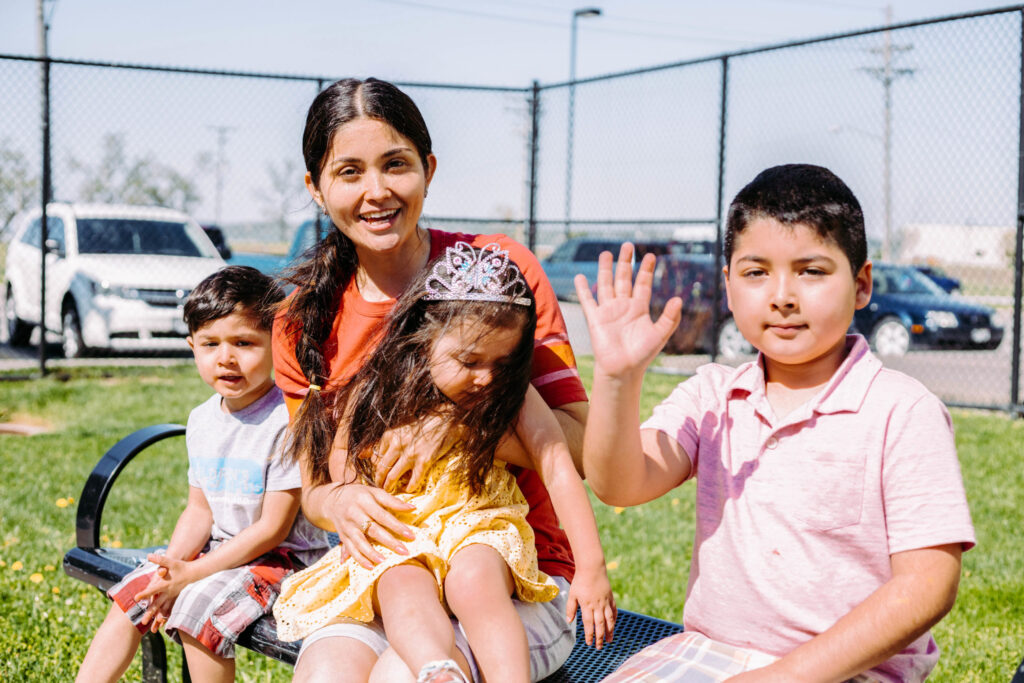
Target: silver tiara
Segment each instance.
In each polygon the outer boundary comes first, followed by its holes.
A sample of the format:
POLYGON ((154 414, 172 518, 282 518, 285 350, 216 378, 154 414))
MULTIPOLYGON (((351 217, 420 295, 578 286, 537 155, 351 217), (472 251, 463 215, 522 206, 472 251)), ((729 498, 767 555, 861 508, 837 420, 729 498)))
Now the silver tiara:
POLYGON ((495 242, 475 250, 470 244, 460 241, 453 247, 446 248, 444 257, 436 262, 426 281, 427 300, 456 300, 489 301, 529 306, 531 302, 527 296, 529 288, 517 266, 509 258, 509 253, 495 242), (514 274, 509 280, 508 271, 514 274))

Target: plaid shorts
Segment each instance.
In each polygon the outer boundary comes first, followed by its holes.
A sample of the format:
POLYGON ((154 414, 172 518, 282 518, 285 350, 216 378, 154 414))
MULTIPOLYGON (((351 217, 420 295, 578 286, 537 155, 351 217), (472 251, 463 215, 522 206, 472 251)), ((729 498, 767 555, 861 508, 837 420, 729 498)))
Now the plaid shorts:
MULTIPOLYGON (((696 632, 683 632, 666 638, 642 650, 628 659, 614 673, 602 680, 606 683, 638 682, 647 683, 719 683, 743 672, 764 667, 776 661, 776 657, 763 653, 733 646, 712 640, 696 632)), ((877 679, 861 674, 846 683, 876 683, 877 679)))
MULTIPOLYGON (((216 655, 225 658, 234 658, 234 642, 248 626, 270 611, 279 593, 282 580, 295 570, 295 564, 289 551, 277 549, 258 558, 249 564, 219 572, 187 586, 177 597, 165 626, 166 633, 177 642, 181 642, 178 632, 182 631, 194 638, 216 655)), ((147 561, 127 575, 106 594, 115 601, 142 634, 150 628, 140 623, 150 603, 147 599, 136 603, 133 597, 147 587, 158 566, 147 561)))

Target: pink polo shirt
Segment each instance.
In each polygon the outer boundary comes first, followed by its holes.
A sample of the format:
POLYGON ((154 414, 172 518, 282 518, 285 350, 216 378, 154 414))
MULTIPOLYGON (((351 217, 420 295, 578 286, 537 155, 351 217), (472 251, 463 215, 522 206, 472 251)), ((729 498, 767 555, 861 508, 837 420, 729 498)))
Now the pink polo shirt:
MULTIPOLYGON (((735 368, 710 363, 676 388, 641 427, 662 431, 675 438, 690 456, 697 481, 696 533, 684 614, 684 626, 719 641, 781 656, 830 627, 891 577, 890 554, 960 541, 967 550, 976 543, 963 487, 950 417, 942 403, 917 380, 882 366, 859 334, 847 338, 848 356, 825 388, 814 398, 781 419, 776 418, 766 396, 761 359, 735 368)), ((884 681, 922 680, 938 661, 938 648, 928 632, 896 656, 869 672, 884 681)))

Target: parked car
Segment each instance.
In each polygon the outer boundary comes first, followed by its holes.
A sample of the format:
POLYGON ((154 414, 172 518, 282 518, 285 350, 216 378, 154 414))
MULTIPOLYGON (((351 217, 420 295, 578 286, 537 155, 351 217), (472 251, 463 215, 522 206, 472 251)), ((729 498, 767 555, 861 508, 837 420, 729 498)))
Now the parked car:
POLYGON ((41 312, 41 212, 38 208, 16 218, 7 252, 4 282, 4 312, 9 342, 13 345, 26 344, 34 327, 44 324, 45 330, 60 332, 65 357, 83 356, 89 349, 182 349, 188 332, 182 317, 182 304, 194 285, 226 264, 200 226, 185 214, 171 209, 131 206, 54 203, 48 205, 45 316, 41 312))
POLYGON ((671 354, 685 354, 699 352, 710 353, 713 338, 717 335, 719 357, 729 360, 756 353, 739 331, 728 308, 723 284, 721 289, 719 305, 718 328, 714 328, 713 303, 715 278, 722 278, 721 272, 716 266, 712 254, 675 254, 658 258, 652 282, 651 315, 655 318, 660 315, 668 301, 674 296, 680 296, 683 302, 681 322, 667 342, 664 351, 671 354))
POLYGON ((232 251, 225 237, 222 229, 216 225, 201 225, 202 229, 210 239, 223 259, 228 260, 232 257, 232 251))
POLYGON ((295 265, 303 254, 325 235, 332 225, 327 219, 322 219, 320 223, 321 234, 317 237, 316 230, 316 221, 308 220, 299 225, 294 234, 287 254, 283 256, 270 254, 235 252, 228 262, 234 265, 246 265, 251 266, 269 275, 279 276, 289 267, 295 265))
MULTIPOLYGON (((622 243, 631 240, 605 237, 579 237, 568 239, 556 248, 547 259, 542 261, 542 266, 559 300, 578 301, 575 291, 574 279, 577 274, 583 273, 591 285, 595 282, 598 268, 598 256, 605 250, 617 255, 622 243)), ((636 257, 635 264, 648 252, 660 257, 670 253, 672 242, 668 240, 633 241, 636 257)))
POLYGON ((901 356, 912 348, 994 349, 1002 342, 1003 328, 993 323, 993 309, 953 297, 913 266, 875 263, 873 269, 873 293, 868 306, 855 312, 854 321, 855 328, 867 337, 876 353, 885 356, 901 356))
POLYGON ((950 276, 940 269, 933 266, 921 264, 916 264, 912 266, 925 275, 942 288, 946 292, 951 294, 961 289, 961 280, 950 276))

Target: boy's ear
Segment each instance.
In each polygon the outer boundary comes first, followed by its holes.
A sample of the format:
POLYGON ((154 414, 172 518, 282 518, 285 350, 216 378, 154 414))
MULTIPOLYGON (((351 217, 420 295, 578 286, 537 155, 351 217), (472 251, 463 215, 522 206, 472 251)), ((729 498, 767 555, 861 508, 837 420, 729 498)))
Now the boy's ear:
POLYGON ((855 278, 856 293, 855 302, 855 308, 859 310, 867 306, 870 301, 873 289, 872 268, 872 262, 866 261, 857 274, 855 278))
POLYGON ((193 337, 190 335, 186 337, 186 341, 190 349, 194 352, 194 342, 193 337))
POLYGON ((730 291, 729 269, 727 264, 726 266, 723 266, 722 271, 724 282, 725 287, 724 288, 726 296, 727 301, 727 305, 730 311, 732 311, 730 291))

